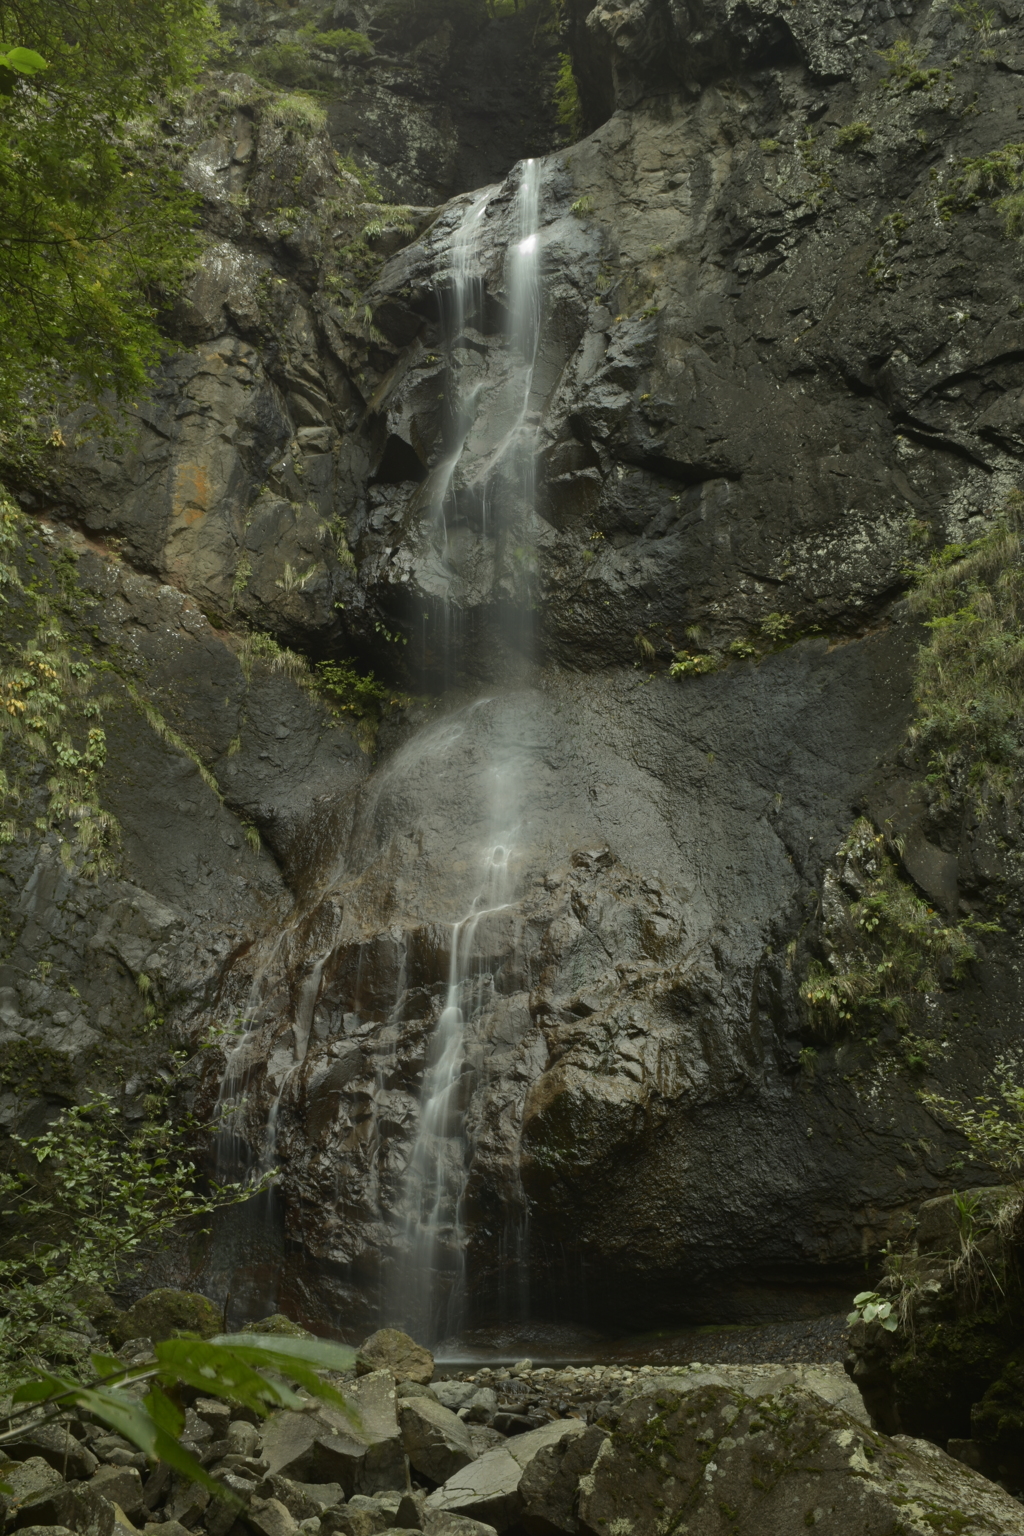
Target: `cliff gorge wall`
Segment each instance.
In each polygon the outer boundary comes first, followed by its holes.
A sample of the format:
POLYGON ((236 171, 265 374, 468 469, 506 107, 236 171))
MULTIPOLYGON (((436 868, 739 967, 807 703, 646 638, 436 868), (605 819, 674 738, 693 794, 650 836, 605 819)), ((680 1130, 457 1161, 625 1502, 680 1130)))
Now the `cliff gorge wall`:
MULTIPOLYGON (((431 543, 424 489, 443 449, 443 320, 453 234, 477 175, 496 176, 497 139, 430 153, 375 148, 373 114, 351 81, 325 123, 240 71, 211 79, 167 132, 203 197, 208 254, 173 322, 181 345, 130 419, 128 451, 113 452, 81 420, 67 424, 51 481, 21 487, 46 562, 60 546, 78 551, 82 634, 115 669, 104 799, 124 827, 123 877, 86 885, 62 866, 53 836, 17 843, 5 860, 4 1024, 8 1047, 39 1067, 6 1075, 5 1124, 27 1126, 86 1079, 130 1060, 125 1093, 139 1095, 169 1038, 247 1016, 245 1136, 259 1157, 272 1123, 281 1174, 273 1264, 251 1283, 260 1245, 221 1246, 204 1273, 211 1294, 271 1292, 307 1317, 364 1329, 401 1250, 400 1211, 425 1063, 446 990, 452 933, 486 829, 492 744, 517 758, 523 793, 517 898, 478 932, 482 987, 463 1074, 471 1299, 480 1318, 521 1306, 525 1269, 534 1310, 609 1321, 757 1315, 838 1295, 910 1205, 948 1184, 951 1143, 917 1098, 922 1082, 980 1092, 993 1059, 1018 1049, 1019 826, 1012 798, 979 817, 969 800, 933 804, 907 744, 917 630, 900 603, 910 565, 928 548, 981 534, 1017 483, 1024 444, 1019 246, 992 205, 1001 172, 976 166, 1018 138, 1024 31, 1016 6, 720 4, 568 7, 564 21, 589 136, 543 160, 540 227, 545 319, 536 376, 538 498, 515 548, 499 548, 472 493, 456 532, 462 668, 446 677, 441 632, 451 616, 431 543), (912 1021, 818 1032, 798 989, 836 878, 835 854, 859 814, 893 833, 903 879, 950 921, 998 914, 1001 927, 963 982, 931 989, 912 1021), (353 658, 387 678, 397 700, 375 738, 301 685, 299 664, 244 637, 249 626, 314 659, 353 658), (336 156, 347 136, 358 163, 376 165, 389 196, 455 203, 373 220, 365 189, 336 156), (525 667, 500 620, 513 599, 536 607, 537 667, 525 667), (139 975, 156 984, 163 1027, 147 1034, 139 975)), ((486 301, 471 343, 484 385, 501 375, 508 296, 501 258, 513 237, 514 171, 488 200, 477 258, 486 301)), ((459 461, 461 484, 480 484, 497 428, 481 421, 459 461)), ((195 1103, 215 1102, 226 1056, 207 1050, 189 1068, 195 1103)), ((397 81, 377 70, 373 110, 404 117, 397 81)), ((415 45, 447 48, 447 21, 415 45)))

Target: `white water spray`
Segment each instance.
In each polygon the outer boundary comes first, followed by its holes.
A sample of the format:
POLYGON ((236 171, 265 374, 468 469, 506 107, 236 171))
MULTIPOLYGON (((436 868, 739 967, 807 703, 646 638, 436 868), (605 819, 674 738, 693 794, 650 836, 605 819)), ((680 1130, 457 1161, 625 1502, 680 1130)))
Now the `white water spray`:
MULTIPOLYGON (((514 866, 523 831, 524 786, 520 780, 522 753, 507 744, 496 746, 488 769, 491 782, 490 831, 481 856, 480 872, 463 917, 453 925, 446 996, 430 1045, 422 1089, 419 1129, 406 1175, 400 1233, 401 1257, 386 1311, 419 1339, 432 1343, 458 1335, 467 1299, 465 1198, 472 1150, 465 1125, 472 1073, 467 1058, 467 1031, 486 1003, 491 985, 482 938, 491 919, 511 905, 515 895, 514 866)), ((523 165, 514 212, 514 233, 505 257, 509 300, 508 369, 495 397, 490 398, 479 382, 463 388, 465 331, 483 308, 483 283, 473 275, 478 237, 490 194, 484 193, 470 204, 454 235, 451 250, 452 295, 447 306, 450 440, 428 488, 448 560, 446 509, 451 506, 458 463, 477 412, 495 409, 508 425, 492 458, 484 496, 481 536, 495 541, 495 570, 506 599, 502 604, 502 639, 524 656, 531 650, 531 600, 520 569, 531 565, 528 538, 523 536, 534 514, 537 419, 532 394, 541 330, 540 242, 539 238, 540 164, 530 159, 523 165)))

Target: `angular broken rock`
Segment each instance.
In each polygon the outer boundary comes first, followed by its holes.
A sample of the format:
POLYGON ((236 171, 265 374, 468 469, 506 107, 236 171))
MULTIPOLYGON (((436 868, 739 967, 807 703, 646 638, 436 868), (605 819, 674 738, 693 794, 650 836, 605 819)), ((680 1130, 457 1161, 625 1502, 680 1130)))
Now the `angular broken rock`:
POLYGON ((435 1483, 441 1484, 476 1458, 467 1427, 449 1408, 425 1398, 417 1397, 398 1401, 398 1414, 403 1446, 413 1467, 435 1483))
POLYGON ((279 1475, 270 1475, 269 1480, 273 1496, 285 1506, 296 1521, 301 1522, 307 1519, 319 1517, 324 1511, 341 1505, 344 1500, 344 1491, 339 1483, 313 1483, 295 1480, 279 1475))
POLYGON ((4 1453, 14 1461, 23 1462, 33 1457, 41 1457, 62 1476, 71 1479, 83 1479, 91 1477, 99 1465, 98 1457, 61 1426, 44 1424, 27 1427, 16 1441, 4 1443, 4 1453))
POLYGON ((364 1342, 357 1355, 356 1368, 359 1375, 382 1369, 389 1370, 396 1381, 409 1380, 426 1385, 431 1381, 434 1369, 433 1357, 427 1349, 419 1345, 407 1334, 397 1329, 385 1328, 375 1333, 364 1342))
POLYGON ((658 1536, 668 1528, 718 1536, 800 1536, 809 1528, 821 1536, 933 1536, 937 1531, 955 1531, 958 1536, 1024 1536, 1024 1508, 997 1486, 965 1468, 936 1447, 901 1436, 889 1440, 811 1392, 798 1388, 755 1400, 736 1389, 711 1384, 685 1393, 664 1391, 630 1401, 614 1434, 601 1446, 592 1469, 580 1481, 579 1530, 589 1536, 658 1536))
POLYGON ((241 1517, 247 1527, 258 1536, 296 1536, 298 1524, 283 1503, 275 1498, 268 1499, 252 1498, 241 1517))
POLYGON ((427 1536, 498 1536, 493 1526, 449 1511, 429 1511, 424 1509, 423 1529, 427 1536))
POLYGON ((523 1503, 520 1522, 528 1536, 574 1536, 578 1529, 576 1513, 577 1496, 581 1478, 588 1474, 603 1443, 608 1438, 607 1431, 592 1425, 583 1434, 566 1438, 542 1448, 525 1469, 519 1483, 519 1493, 523 1503))
POLYGON ((524 1504, 518 1486, 525 1470, 543 1448, 584 1434, 587 1426, 579 1419, 556 1420, 509 1440, 506 1446, 488 1452, 451 1477, 428 1497, 424 1506, 425 1516, 442 1511, 460 1514, 493 1526, 499 1534, 518 1521, 524 1504))
POLYGON ((498 1399, 493 1389, 479 1386, 474 1383, 452 1380, 435 1383, 433 1390, 438 1400, 445 1406, 460 1414, 467 1423, 489 1423, 497 1410, 498 1399))
POLYGON ((405 1486, 405 1457, 397 1421, 395 1384, 390 1372, 377 1371, 346 1387, 345 1394, 356 1416, 355 1424, 334 1408, 324 1406, 314 1413, 297 1413, 286 1410, 272 1415, 264 1422, 262 1454, 271 1474, 279 1473, 293 1480, 340 1484, 347 1499, 355 1493, 369 1493, 405 1486))
POLYGON ((100 1467, 90 1479, 90 1488, 120 1507, 129 1520, 133 1521, 145 1512, 142 1477, 135 1467, 106 1465, 100 1467))

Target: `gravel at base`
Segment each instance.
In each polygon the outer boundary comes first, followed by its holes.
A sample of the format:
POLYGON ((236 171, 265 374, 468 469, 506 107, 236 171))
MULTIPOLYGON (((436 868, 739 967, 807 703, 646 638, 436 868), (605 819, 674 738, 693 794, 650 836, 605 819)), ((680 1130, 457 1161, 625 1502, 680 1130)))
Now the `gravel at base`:
POLYGON ((848 1326, 845 1313, 801 1322, 789 1322, 755 1327, 700 1331, 651 1348, 638 1357, 641 1363, 661 1364, 702 1363, 786 1363, 823 1364, 843 1361, 848 1345, 848 1326))

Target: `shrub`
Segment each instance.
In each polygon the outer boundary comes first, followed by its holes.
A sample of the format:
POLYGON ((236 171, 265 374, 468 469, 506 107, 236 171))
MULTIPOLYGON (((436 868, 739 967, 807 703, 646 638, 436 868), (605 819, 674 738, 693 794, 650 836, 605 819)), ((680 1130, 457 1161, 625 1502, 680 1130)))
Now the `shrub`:
POLYGON ((845 150, 858 148, 869 141, 874 135, 874 129, 870 124, 864 121, 858 121, 846 125, 837 132, 835 143, 837 148, 845 150))

